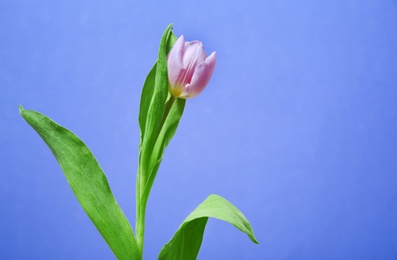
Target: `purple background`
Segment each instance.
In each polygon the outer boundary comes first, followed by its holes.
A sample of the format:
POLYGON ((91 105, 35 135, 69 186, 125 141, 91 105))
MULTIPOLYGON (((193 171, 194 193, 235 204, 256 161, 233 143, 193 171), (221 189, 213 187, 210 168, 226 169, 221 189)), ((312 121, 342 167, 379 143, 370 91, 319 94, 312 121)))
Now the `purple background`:
POLYGON ((0 259, 114 259, 113 254, 77 202, 50 150, 18 114, 19 105, 42 112, 74 132, 89 146, 104 169, 116 198, 132 224, 135 219, 135 175, 137 167, 139 132, 137 120, 141 88, 145 78, 156 58, 160 37, 168 24, 173 23, 175 35, 184 34, 187 40, 200 39, 208 52, 217 51, 217 66, 207 89, 197 98, 188 100, 180 126, 166 153, 148 204, 145 259, 156 259, 159 250, 172 236, 185 217, 212 192, 223 196, 238 206, 251 222, 260 245, 256 245, 231 225, 217 220, 209 220, 199 259, 397 259, 397 1, 392 1, 106 1, 7 1, 0 2, 0 204, 0 259))

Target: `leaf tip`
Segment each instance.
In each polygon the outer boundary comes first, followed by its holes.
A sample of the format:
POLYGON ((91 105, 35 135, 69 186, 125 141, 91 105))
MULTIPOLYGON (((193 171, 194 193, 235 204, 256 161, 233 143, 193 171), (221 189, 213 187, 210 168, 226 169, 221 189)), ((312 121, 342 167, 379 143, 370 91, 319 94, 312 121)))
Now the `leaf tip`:
POLYGON ((251 225, 250 228, 249 228, 251 232, 246 234, 248 235, 248 236, 251 241, 256 244, 260 244, 259 243, 255 236, 254 231, 253 232, 251 225))
POLYGON ((23 106, 20 104, 19 107, 19 112, 22 116, 22 113, 24 110, 23 106))

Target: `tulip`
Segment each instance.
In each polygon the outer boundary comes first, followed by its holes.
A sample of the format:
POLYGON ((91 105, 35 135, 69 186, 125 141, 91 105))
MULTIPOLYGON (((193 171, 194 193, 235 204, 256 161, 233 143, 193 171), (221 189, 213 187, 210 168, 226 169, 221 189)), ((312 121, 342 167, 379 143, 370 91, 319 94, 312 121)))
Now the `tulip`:
POLYGON ((170 51, 167 58, 168 68, 169 90, 172 95, 176 97, 185 99, 194 97, 201 93, 208 83, 214 70, 216 62, 216 54, 214 51, 211 55, 207 57, 202 43, 198 41, 185 42, 183 35, 179 37, 170 51))

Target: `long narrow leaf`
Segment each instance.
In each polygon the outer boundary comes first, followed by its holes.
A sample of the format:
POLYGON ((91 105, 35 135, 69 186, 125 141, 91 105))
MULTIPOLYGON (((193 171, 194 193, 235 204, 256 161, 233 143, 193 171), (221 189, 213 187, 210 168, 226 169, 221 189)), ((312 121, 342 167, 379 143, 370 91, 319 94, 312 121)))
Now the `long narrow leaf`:
POLYGON ((149 108, 152 98, 154 91, 155 80, 156 74, 156 66, 157 62, 156 62, 150 71, 146 78, 142 91, 140 103, 140 109, 138 121, 139 121, 141 137, 140 143, 142 146, 143 142, 143 139, 145 134, 147 117, 149 108))
POLYGON ((149 165, 153 165, 148 175, 146 186, 144 188, 143 193, 143 197, 148 197, 151 188, 153 184, 159 167, 163 157, 164 151, 167 146, 174 135, 178 126, 183 113, 186 101, 185 99, 174 99, 172 96, 167 105, 167 111, 169 111, 164 122, 161 130, 157 139, 155 146, 153 150, 151 159, 153 160, 149 165))
MULTIPOLYGON (((163 149, 158 149, 154 152, 155 147, 158 142, 158 138, 168 125, 166 122, 168 117, 175 118, 174 113, 180 114, 177 121, 178 123, 183 111, 184 102, 174 102, 174 98, 169 95, 168 87, 167 55, 175 42, 176 38, 172 31, 172 24, 166 28, 161 39, 158 54, 158 59, 146 78, 142 92, 139 116, 139 123, 141 132, 140 136, 139 157, 136 191, 136 237, 137 245, 142 256, 144 240, 145 214, 148 197, 161 161, 163 149), (181 108, 180 104, 183 104, 181 112, 181 108), (174 107, 178 108, 175 111, 174 107)), ((171 128, 170 132, 172 136, 175 131, 171 128)))
POLYGON ((69 184, 81 205, 89 217, 114 253, 118 259, 125 259, 131 260, 140 258, 135 239, 131 226, 120 208, 112 193, 105 175, 97 161, 89 149, 75 134, 51 120, 51 119, 37 112, 29 110, 25 110, 20 106, 20 113, 25 120, 33 127, 49 147, 59 163, 69 184))
POLYGON ((196 260, 201 245, 205 227, 208 219, 208 217, 216 218, 227 222, 233 225, 241 231, 247 234, 250 239, 255 243, 258 243, 254 235, 251 225, 244 215, 232 204, 218 195, 212 194, 203 202, 186 218, 173 237, 161 250, 159 256, 158 260, 196 260))
MULTIPOLYGON (((142 144, 142 139, 145 134, 147 118, 152 115, 148 115, 149 107, 154 97, 154 92, 156 88, 155 84, 156 80, 157 64, 157 60, 147 76, 142 90, 140 105, 139 118, 139 122, 141 134, 141 146, 142 144)), ((171 30, 169 34, 167 31, 171 29, 172 25, 168 25, 170 26, 166 30, 167 34, 167 38, 164 46, 165 52, 167 55, 176 41, 176 37, 171 30)), ((160 89, 161 95, 167 93, 164 89, 164 84, 162 89, 160 89)), ((165 59, 159 59, 164 65, 165 59)), ((164 56, 162 52, 159 55, 164 56)), ((165 77, 165 74, 162 74, 163 78, 165 77)), ((165 78, 168 80, 168 77, 165 78)), ((161 108, 164 109, 164 107, 161 108)))
MULTIPOLYGON (((167 55, 175 42, 176 38, 172 31, 172 25, 169 25, 163 35, 160 44, 158 59, 146 78, 142 92, 139 116, 139 121, 141 133, 141 138, 139 158, 139 167, 137 179, 137 199, 140 201, 141 205, 145 205, 162 157, 163 149, 157 149, 158 153, 153 153, 154 148, 157 144, 159 135, 164 131, 172 134, 167 136, 173 136, 176 129, 167 131, 168 128, 164 129, 164 125, 168 121, 167 117, 175 118, 174 113, 178 114, 177 125, 182 114, 184 105, 184 101, 171 102, 171 106, 167 108, 167 96, 170 101, 168 91, 167 55)), ((168 143, 171 138, 166 142, 168 143)))

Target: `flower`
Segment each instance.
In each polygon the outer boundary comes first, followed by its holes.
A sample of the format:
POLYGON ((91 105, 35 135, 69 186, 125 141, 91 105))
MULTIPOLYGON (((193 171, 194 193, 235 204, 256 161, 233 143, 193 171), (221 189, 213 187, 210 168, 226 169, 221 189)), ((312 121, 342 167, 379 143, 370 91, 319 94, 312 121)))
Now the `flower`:
POLYGON ((179 37, 170 51, 167 58, 168 68, 169 90, 172 95, 176 97, 185 99, 194 97, 201 93, 208 83, 214 70, 216 62, 216 54, 214 51, 211 55, 207 57, 202 43, 198 41, 185 42, 183 35, 179 37))

